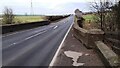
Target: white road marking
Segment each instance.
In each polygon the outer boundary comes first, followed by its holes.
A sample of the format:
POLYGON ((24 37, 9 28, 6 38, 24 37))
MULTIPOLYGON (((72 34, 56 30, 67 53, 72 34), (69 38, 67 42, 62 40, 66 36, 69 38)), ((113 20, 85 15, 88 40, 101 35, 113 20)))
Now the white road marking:
POLYGON ((71 51, 65 51, 64 54, 68 57, 72 58, 73 64, 71 65, 76 66, 82 66, 86 63, 77 63, 79 57, 80 57, 84 54, 82 53, 71 51))
MULTIPOLYGON (((40 28, 38 27, 36 28, 30 29, 22 31, 15 32, 7 35, 1 37, 5 37, 10 36, 15 34, 24 32, 29 31, 40 28)), ((57 27, 51 26, 49 27, 53 27, 55 28, 57 27)), ((38 32, 40 31, 36 31, 34 32, 38 32)))
POLYGON ((22 42, 30 39, 41 34, 46 32, 48 30, 41 32, 31 36, 24 39, 18 42, 13 43, 11 44, 7 47, 4 48, 7 48, 14 45, 18 44, 22 42))
MULTIPOLYGON (((37 27, 37 28, 30 29, 21 31, 15 32, 1 37, 5 37, 10 36, 15 34, 24 32, 29 31, 40 28, 41 27, 37 27)), ((37 32, 37 31, 36 30, 36 32, 37 32)))
POLYGON ((62 46, 62 45, 64 42, 70 30, 71 29, 74 22, 73 22, 69 28, 68 30, 61 43, 54 56, 50 64, 49 65, 49 66, 53 66, 56 60, 58 54, 62 46))
POLYGON ((15 45, 17 43, 12 43, 15 45))
MULTIPOLYGON (((10 36, 15 34, 24 32, 29 31, 34 29, 30 29, 28 30, 20 31, 16 32, 3 36, 1 37, 5 37, 10 36)), ((36 27, 36 29, 37 29, 37 28, 36 27)))
POLYGON ((59 26, 56 26, 52 29, 55 29, 59 26))
POLYGON ((31 39, 32 38, 45 32, 47 31, 42 31, 44 32, 41 32, 37 34, 31 36, 27 38, 24 39, 26 40, 31 39))

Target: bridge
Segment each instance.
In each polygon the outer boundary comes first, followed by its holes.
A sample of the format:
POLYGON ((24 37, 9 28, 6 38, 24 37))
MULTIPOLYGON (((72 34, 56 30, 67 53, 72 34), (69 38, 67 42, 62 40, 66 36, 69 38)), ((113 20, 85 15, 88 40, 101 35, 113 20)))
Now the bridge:
POLYGON ((119 66, 119 60, 118 62, 119 56, 112 50, 103 42, 104 38, 104 33, 103 31, 99 29, 95 29, 87 30, 79 27, 75 20, 73 15, 70 16, 65 18, 61 20, 51 24, 35 28, 18 31, 10 33, 3 34, 1 38, 2 38, 2 63, 3 68, 7 66, 32 66, 36 67, 41 66, 112 66, 119 66))

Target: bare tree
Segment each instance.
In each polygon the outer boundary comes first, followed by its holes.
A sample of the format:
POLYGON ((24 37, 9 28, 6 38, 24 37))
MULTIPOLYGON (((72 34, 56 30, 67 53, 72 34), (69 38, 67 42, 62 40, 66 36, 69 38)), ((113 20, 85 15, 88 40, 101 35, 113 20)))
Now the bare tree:
POLYGON ((14 20, 14 17, 12 9, 10 8, 5 7, 4 14, 2 15, 3 19, 3 21, 2 19, 3 24, 12 24, 14 20))
POLYGON ((97 19, 97 22, 101 23, 100 24, 101 29, 104 30, 105 24, 105 18, 107 13, 110 12, 111 12, 110 7, 112 6, 112 2, 111 2, 107 0, 101 1, 103 0, 99 0, 99 2, 96 2, 90 3, 91 7, 89 8, 91 8, 95 11, 96 15, 96 17, 99 17, 95 19, 97 19))
POLYGON ((120 30, 120 0, 119 2, 115 4, 112 8, 112 10, 114 13, 114 19, 117 26, 117 29, 120 30))

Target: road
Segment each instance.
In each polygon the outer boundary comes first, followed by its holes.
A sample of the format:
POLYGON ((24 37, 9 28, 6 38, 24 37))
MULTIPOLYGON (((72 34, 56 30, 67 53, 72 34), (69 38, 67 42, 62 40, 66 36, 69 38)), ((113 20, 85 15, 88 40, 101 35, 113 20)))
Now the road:
POLYGON ((52 60, 56 52, 62 41, 68 30, 73 23, 73 16, 71 16, 58 22, 54 24, 51 24, 49 25, 36 28, 22 31, 16 32, 10 34, 6 34, 2 36, 2 58, 3 64, 1 65, 6 66, 48 66, 52 60))

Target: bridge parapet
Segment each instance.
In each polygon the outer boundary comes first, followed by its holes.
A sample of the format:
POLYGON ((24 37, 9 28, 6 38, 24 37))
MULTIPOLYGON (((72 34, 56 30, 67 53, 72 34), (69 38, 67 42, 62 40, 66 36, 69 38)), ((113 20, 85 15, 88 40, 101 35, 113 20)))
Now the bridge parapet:
POLYGON ((98 41, 102 41, 104 38, 104 32, 102 30, 98 29, 93 29, 87 30, 82 28, 77 25, 77 23, 74 23, 73 30, 74 28, 74 36, 78 39, 84 44, 86 44, 84 45, 88 48, 95 48, 95 43, 93 42, 98 41))
POLYGON ((105 38, 104 35, 105 33, 100 29, 93 29, 87 30, 78 26, 76 19, 77 20, 75 17, 73 29, 74 29, 74 35, 77 39, 81 41, 82 43, 83 44, 87 47, 85 48, 92 49, 93 49, 98 52, 99 55, 100 53, 100 56, 103 61, 106 67, 107 66, 112 66, 110 67, 116 66, 114 67, 119 66, 120 62, 120 56, 115 53, 106 45, 102 42, 105 38), (108 63, 107 65, 105 64, 108 63), (98 42, 99 41, 101 42, 98 42))

